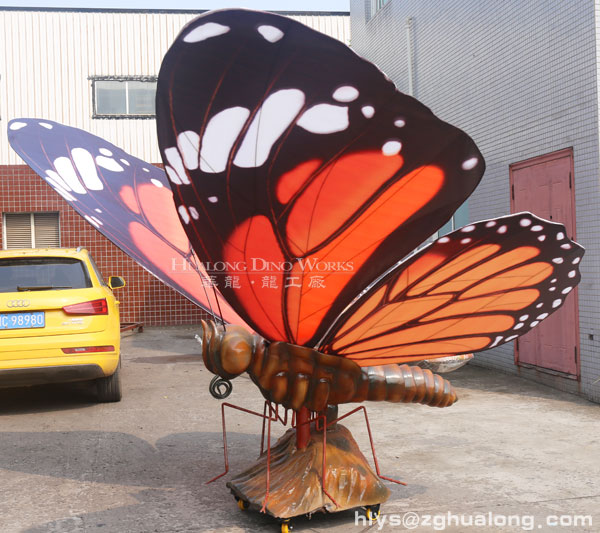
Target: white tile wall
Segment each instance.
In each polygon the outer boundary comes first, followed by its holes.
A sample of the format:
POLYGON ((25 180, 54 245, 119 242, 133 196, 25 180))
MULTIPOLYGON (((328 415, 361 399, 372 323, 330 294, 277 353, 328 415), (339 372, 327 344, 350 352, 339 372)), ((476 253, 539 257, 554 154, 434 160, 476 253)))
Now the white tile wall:
POLYGON ((368 20, 370 0, 351 0, 351 42, 355 51, 377 64, 405 93, 408 89, 408 61, 405 22, 411 16, 413 27, 413 63, 415 95, 441 118, 467 131, 473 138, 486 158, 487 169, 482 182, 469 201, 469 216, 472 221, 510 213, 508 164, 568 147, 574 147, 577 239, 588 251, 581 266, 582 276, 579 293, 580 317, 581 383, 514 366, 512 343, 476 356, 478 364, 523 376, 565 390, 581 394, 600 403, 600 366, 600 213, 598 87, 600 72, 600 5, 600 1, 490 0, 391 0, 368 20))

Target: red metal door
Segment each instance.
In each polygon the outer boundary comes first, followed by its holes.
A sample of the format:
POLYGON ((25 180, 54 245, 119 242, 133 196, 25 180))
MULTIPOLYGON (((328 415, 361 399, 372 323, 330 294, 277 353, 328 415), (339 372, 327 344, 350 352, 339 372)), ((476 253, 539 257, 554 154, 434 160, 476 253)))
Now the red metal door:
MULTIPOLYGON (((570 238, 575 239, 575 214, 573 180, 573 149, 567 149, 510 165, 511 197, 511 212, 529 211, 543 218, 564 224, 570 238)), ((515 356, 516 364, 533 365, 537 367, 567 374, 571 377, 579 377, 579 356, 578 303, 577 290, 573 290, 568 296, 562 308, 556 312, 527 334, 519 338, 516 343, 515 356)))

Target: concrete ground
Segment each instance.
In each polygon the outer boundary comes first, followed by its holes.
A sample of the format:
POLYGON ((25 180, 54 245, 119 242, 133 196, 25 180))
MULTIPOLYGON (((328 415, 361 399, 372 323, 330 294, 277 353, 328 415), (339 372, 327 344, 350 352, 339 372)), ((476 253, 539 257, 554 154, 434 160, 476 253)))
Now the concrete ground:
MULTIPOLYGON (((207 393, 211 374, 203 367, 194 338, 195 327, 150 329, 123 339, 123 400, 116 404, 95 405, 88 389, 80 384, 0 391, 0 532, 93 532, 279 532, 275 521, 257 513, 239 511, 223 480, 207 486, 204 482, 223 470, 219 403, 207 393)), ((390 485, 392 496, 382 508, 382 520, 369 526, 352 511, 295 520, 295 532, 430 531, 472 532, 565 531, 600 532, 600 406, 522 379, 468 366, 448 376, 457 388, 461 400, 448 410, 413 405, 369 404, 369 411, 380 464, 386 475, 403 479, 409 486, 390 485)), ((234 413, 229 416, 229 444, 232 472, 241 470, 258 455, 260 420, 234 413)), ((230 401, 259 410, 262 404, 257 388, 246 378, 237 378, 230 401)), ((366 454, 368 441, 362 420, 355 416, 346 423, 366 454)))

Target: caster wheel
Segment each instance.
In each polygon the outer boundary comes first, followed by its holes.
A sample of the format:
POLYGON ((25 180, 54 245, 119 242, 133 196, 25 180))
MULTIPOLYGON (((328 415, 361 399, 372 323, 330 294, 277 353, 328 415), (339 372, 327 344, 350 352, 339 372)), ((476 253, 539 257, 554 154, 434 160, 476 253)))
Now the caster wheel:
POLYGON ((281 523, 281 533, 289 533, 291 530, 292 529, 289 523, 289 521, 286 521, 281 523))
POLYGON ((243 511, 247 510, 249 507, 249 502, 246 501, 240 498, 236 498, 239 509, 243 511))
POLYGON ((375 521, 379 518, 380 514, 380 504, 376 504, 378 505, 367 506, 366 509, 366 516, 367 518, 370 522, 375 521))

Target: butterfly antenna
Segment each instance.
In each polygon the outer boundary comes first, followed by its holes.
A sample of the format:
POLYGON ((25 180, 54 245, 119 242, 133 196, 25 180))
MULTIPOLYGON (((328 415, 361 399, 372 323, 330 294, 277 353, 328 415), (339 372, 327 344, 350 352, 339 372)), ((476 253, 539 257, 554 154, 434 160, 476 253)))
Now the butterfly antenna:
MULTIPOLYGON (((218 316, 213 309, 208 293, 206 286, 203 281, 203 288, 205 294, 209 309, 210 313, 214 316, 219 318, 223 326, 225 326, 225 321, 224 321, 220 305, 215 286, 211 283, 213 290, 218 309, 218 316)), ((204 281, 206 277, 200 269, 197 261, 196 260, 196 255, 192 253, 188 258, 188 262, 189 262, 204 281)), ((208 277, 209 282, 211 277, 208 277)))
POLYGON ((217 291, 215 286, 213 284, 213 291, 217 305, 219 318, 224 328, 226 324, 224 320, 220 304, 217 291))

